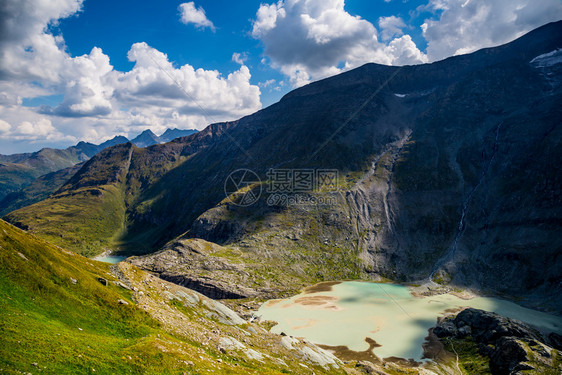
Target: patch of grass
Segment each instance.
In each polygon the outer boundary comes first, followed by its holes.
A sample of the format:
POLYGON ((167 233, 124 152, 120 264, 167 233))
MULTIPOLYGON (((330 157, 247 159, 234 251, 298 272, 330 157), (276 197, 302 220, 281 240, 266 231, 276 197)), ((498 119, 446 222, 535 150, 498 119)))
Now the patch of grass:
POLYGON ((61 193, 55 200, 49 199, 13 212, 6 217, 9 221, 19 226, 27 227, 35 233, 52 243, 75 251, 86 256, 93 256, 99 254, 103 248, 112 246, 114 238, 118 236, 122 230, 125 212, 121 191, 114 185, 105 185, 100 187, 92 188, 86 187, 78 189, 71 194, 61 193))
MULTIPOLYGON (((111 284, 104 286, 97 280, 97 276, 109 278, 107 266, 78 256, 64 257, 62 251, 36 238, 30 236, 0 221, 0 322, 0 368, 9 373, 15 371, 35 372, 39 368, 45 373, 69 374, 90 372, 92 368, 98 373, 125 373, 132 369, 130 364, 122 360, 123 352, 140 340, 150 340, 151 335, 157 332, 159 325, 143 311, 131 305, 120 305, 117 300, 127 298, 123 290, 111 284)), ((148 353, 136 353, 148 361, 156 360, 148 353)))
POLYGON ((446 272, 442 270, 439 270, 433 277, 433 281, 438 284, 442 285, 446 285, 449 284, 451 280, 451 276, 446 272))
MULTIPOLYGON (((479 353, 478 347, 470 337, 463 339, 448 339, 442 340, 446 350, 454 354, 458 355, 458 363, 460 370, 467 374, 480 374, 478 375, 492 374, 489 365, 489 358, 479 353)), ((454 363, 453 366, 457 366, 454 363)))

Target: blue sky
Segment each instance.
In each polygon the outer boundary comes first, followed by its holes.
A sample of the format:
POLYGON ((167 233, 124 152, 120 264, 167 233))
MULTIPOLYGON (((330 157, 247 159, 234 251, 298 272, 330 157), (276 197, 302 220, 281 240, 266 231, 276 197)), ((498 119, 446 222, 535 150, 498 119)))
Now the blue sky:
MULTIPOLYGON (((111 58, 111 63, 117 70, 128 71, 135 64, 127 59, 127 52, 131 45, 137 42, 144 42, 158 50, 166 53, 171 61, 180 66, 186 64, 209 70, 217 69, 221 72, 228 72, 238 69, 238 64, 232 60, 233 53, 242 53, 246 58, 246 62, 252 73, 251 82, 256 85, 274 79, 279 82, 284 80, 284 75, 260 61, 264 56, 262 43, 252 37, 252 22, 256 17, 256 12, 260 5, 260 1, 245 0, 237 1, 206 0, 195 3, 197 7, 204 7, 207 18, 214 24, 215 30, 188 25, 178 22, 179 14, 178 7, 183 1, 155 2, 143 2, 128 0, 118 1, 98 0, 85 1, 82 12, 61 21, 58 27, 53 27, 52 32, 61 33, 64 37, 67 48, 71 55, 77 56, 89 53, 94 46, 100 47, 111 58)), ((345 4, 345 10, 352 15, 362 17, 375 25, 382 16, 397 16, 409 21, 409 33, 419 47, 425 49, 426 43, 420 28, 425 16, 431 16, 431 12, 410 12, 427 2, 419 0, 387 2, 383 1, 347 0, 345 4)), ((270 87, 261 91, 262 105, 267 106, 279 100, 281 96, 291 89, 291 85, 270 87)))
POLYGON ((562 1, 556 0, 342 0, 227 1, 223 0, 174 1, 40 0, 7 0, 6 11, 1 15, 0 58, 0 154, 33 151, 46 146, 67 147, 81 140, 99 142, 118 134, 132 136, 148 128, 159 134, 169 127, 201 129, 211 122, 237 119, 274 103, 290 90, 316 80, 371 62, 392 65, 421 64, 507 42, 545 23, 562 19, 562 1))
MULTIPOLYGON (((238 69, 240 65, 231 60, 234 52, 247 54, 246 64, 251 68, 253 85, 273 78, 281 81, 284 76, 260 63, 262 51, 258 41, 251 37, 252 26, 251 19, 255 18, 256 11, 259 7, 260 1, 232 1, 206 0, 195 4, 199 7, 204 7, 207 18, 215 24, 215 32, 208 28, 199 28, 191 24, 186 25, 180 22, 178 7, 183 1, 148 2, 125 0, 119 1, 115 10, 115 1, 97 0, 85 2, 83 13, 62 21, 58 29, 64 36, 67 47, 74 56, 89 53, 93 46, 97 46, 110 56, 112 65, 118 70, 127 71, 135 65, 127 59, 127 52, 135 42, 145 42, 152 47, 167 54, 170 60, 178 66, 187 64, 207 70, 217 70, 225 74, 238 69)), ((278 100, 280 95, 276 92, 266 99, 267 90, 262 95, 262 102, 266 105, 278 100)))

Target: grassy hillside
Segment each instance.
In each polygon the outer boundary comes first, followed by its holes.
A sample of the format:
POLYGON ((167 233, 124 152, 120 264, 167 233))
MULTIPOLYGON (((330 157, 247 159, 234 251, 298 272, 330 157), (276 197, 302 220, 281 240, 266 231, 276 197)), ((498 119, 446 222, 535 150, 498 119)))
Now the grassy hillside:
MULTIPOLYGON (((118 186, 112 185, 103 185, 95 188, 82 188, 75 191, 71 194, 61 194, 56 196, 56 201, 45 200, 30 206, 34 222, 32 226, 21 226, 41 233, 41 237, 54 244, 65 247, 70 247, 74 250, 86 256, 94 256, 103 249, 114 245, 114 240, 122 230, 124 218, 124 209, 122 193, 118 186), (83 201, 88 202, 87 205, 76 203, 83 201)), ((19 210, 11 215, 15 223, 19 222, 19 210)))
MULTIPOLYGON (((0 335, 0 373, 35 372, 39 369, 44 373, 85 373, 94 369, 98 372, 107 373, 113 370, 124 373, 134 368, 120 358, 134 345, 152 341, 158 329, 158 323, 141 310, 129 306, 117 304, 119 299, 127 299, 127 293, 112 285, 105 287, 97 280, 97 276, 107 277, 108 267, 62 251, 50 245, 8 225, 0 221, 0 311, 1 316, 0 335)), ((142 369, 154 358, 149 352, 141 354, 149 357, 137 364, 137 369, 142 369)))
POLYGON ((19 223, 25 213, 33 214, 33 225, 22 224, 21 227, 42 233, 43 238, 57 245, 72 249, 84 255, 90 256, 95 255, 105 248, 114 244, 114 239, 122 230, 125 217, 125 208, 123 182, 127 173, 134 146, 130 144, 123 144, 104 151, 85 164, 67 183, 54 194, 52 199, 48 199, 14 212, 10 215, 15 223, 19 223))
MULTIPOLYGON (((145 193, 157 182, 164 177, 170 175, 169 171, 178 166, 192 154, 212 140, 215 134, 203 133, 190 137, 191 141, 185 139, 147 148, 138 148, 130 143, 117 145, 103 150, 87 162, 67 180, 65 184, 47 199, 9 213, 6 217, 10 222, 40 235, 44 239, 87 256, 99 254, 108 248, 120 249, 124 239, 124 235, 130 224, 139 220, 149 220, 151 228, 155 225, 151 218, 152 202, 154 198, 147 198, 145 193)), ((155 241, 155 236, 141 230, 141 238, 133 245, 141 252, 146 252, 155 241)), ((182 186, 187 182, 179 175, 175 185, 182 186)), ((43 188, 39 185, 37 191, 44 192, 43 188)), ((140 237, 138 231, 134 235, 140 237)))
POLYGON ((0 374, 34 373, 51 374, 67 374, 90 373, 105 374, 148 373, 152 374, 213 373, 237 374, 262 373, 342 373, 340 366, 327 365, 321 366, 304 358, 296 351, 283 348, 279 336, 270 334, 257 325, 253 327, 237 318, 223 306, 191 291, 157 279, 129 265, 123 264, 117 267, 93 261, 49 244, 0 220, 0 374), (234 348, 227 345, 234 338, 241 346, 234 348), (105 287, 99 280, 100 276, 108 281, 105 287))

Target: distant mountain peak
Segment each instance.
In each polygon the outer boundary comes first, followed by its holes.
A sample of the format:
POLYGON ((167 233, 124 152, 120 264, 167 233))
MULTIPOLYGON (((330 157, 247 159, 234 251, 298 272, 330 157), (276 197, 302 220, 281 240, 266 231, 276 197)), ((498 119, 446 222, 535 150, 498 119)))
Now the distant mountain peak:
POLYGON ((99 145, 100 151, 108 147, 123 143, 125 143, 129 142, 128 138, 125 137, 121 135, 118 135, 104 142, 99 145))
POLYGON ((166 143, 171 141, 174 139, 187 136, 199 132, 194 129, 189 129, 185 130, 176 128, 169 128, 163 133, 159 136, 149 129, 145 130, 135 138, 130 141, 138 147, 148 147, 157 144, 166 143))
POLYGON ((157 137, 155 133, 154 133, 149 129, 147 129, 143 131, 139 136, 144 136, 148 135, 152 136, 157 137))
POLYGON ((138 147, 146 147, 151 146, 155 144, 159 144, 160 142, 160 138, 149 129, 148 129, 146 130, 130 141, 138 147))

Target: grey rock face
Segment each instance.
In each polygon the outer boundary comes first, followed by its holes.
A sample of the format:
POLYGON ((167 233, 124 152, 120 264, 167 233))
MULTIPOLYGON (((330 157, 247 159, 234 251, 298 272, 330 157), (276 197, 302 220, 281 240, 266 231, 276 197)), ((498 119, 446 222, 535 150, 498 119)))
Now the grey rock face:
POLYGON ((552 353, 557 350, 545 344, 550 341, 544 338, 539 332, 521 322, 478 309, 468 308, 459 313, 456 317, 449 317, 439 322, 433 331, 436 336, 440 338, 448 337, 462 339, 468 338, 473 340, 478 344, 480 352, 490 358, 490 368, 494 374, 520 374, 525 370, 532 370, 540 372, 548 370, 554 371, 562 369, 552 361, 552 353))
POLYGON ((464 327, 470 327, 473 336, 476 340, 487 344, 492 343, 502 337, 506 336, 519 338, 523 338, 529 340, 542 340, 541 334, 521 322, 501 316, 497 314, 476 309, 470 308, 464 310, 455 317, 454 324, 460 329, 464 327))
POLYGON ((218 257, 213 254, 224 252, 224 247, 199 239, 180 239, 169 244, 157 253, 145 256, 129 258, 127 261, 139 267, 159 275, 163 279, 196 291, 210 298, 217 299, 234 299, 251 297, 256 295, 256 291, 244 286, 247 282, 248 275, 243 266, 229 262, 223 257, 218 257))
POLYGON ((532 370, 532 367, 524 363, 529 359, 526 351, 522 343, 513 337, 506 337, 504 336, 497 340, 496 344, 496 348, 492 353, 490 357, 490 364, 492 371, 498 374, 509 374, 524 370, 532 370))
POLYGON ((204 278, 196 276, 192 276, 180 272, 174 273, 167 272, 159 275, 163 279, 196 291, 212 299, 235 299, 246 298, 255 295, 255 291, 248 288, 237 286, 230 283, 221 282, 213 278, 204 278))
MULTIPOLYGON (((431 278, 437 282, 501 293, 505 296, 522 297, 525 305, 561 311, 562 305, 562 263, 559 255, 562 248, 562 174, 560 168, 553 168, 552 160, 562 160, 562 133, 562 86, 550 84, 554 78, 562 82, 560 64, 542 66, 530 62, 536 57, 562 47, 562 21, 544 27, 508 45, 446 60, 433 64, 397 69, 373 64, 306 86, 287 95, 280 103, 257 114, 241 120, 231 132, 257 160, 250 168, 258 173, 279 165, 283 168, 336 168, 343 174, 361 171, 355 185, 343 186, 335 204, 318 208, 252 206, 268 241, 263 245, 269 253, 299 242, 335 244, 357 257, 366 273, 381 275, 394 280, 409 281, 431 278), (339 129, 349 113, 378 89, 378 93, 345 128, 339 129), (294 222, 293 229, 276 225, 280 216, 288 217, 294 222), (319 153, 313 154, 332 135, 319 153)), ((201 214, 194 222, 188 235, 223 244, 248 244, 251 248, 263 243, 254 240, 256 223, 249 212, 221 204, 201 214)), ((226 160, 217 153, 205 160, 226 160)))

